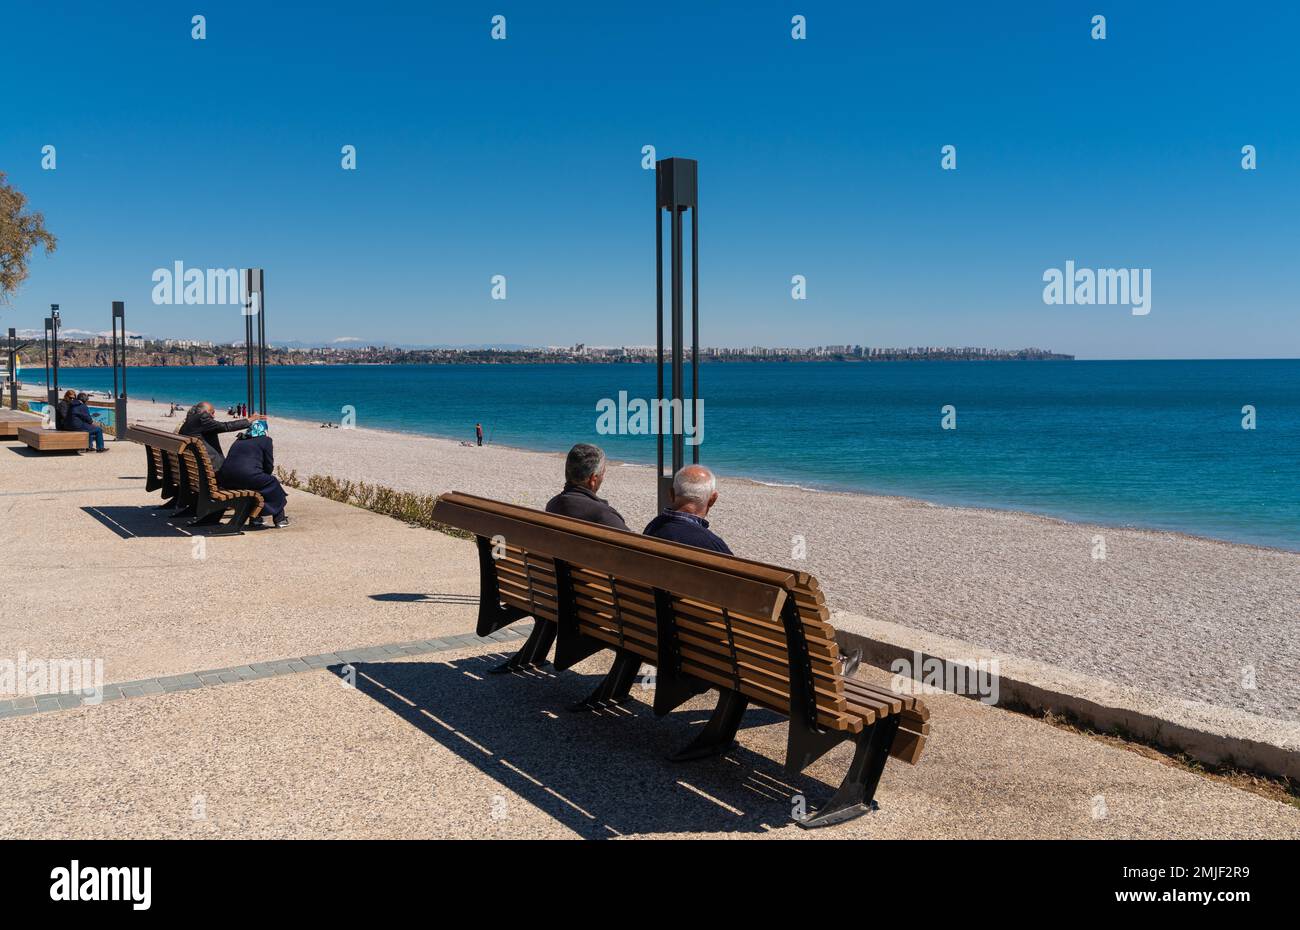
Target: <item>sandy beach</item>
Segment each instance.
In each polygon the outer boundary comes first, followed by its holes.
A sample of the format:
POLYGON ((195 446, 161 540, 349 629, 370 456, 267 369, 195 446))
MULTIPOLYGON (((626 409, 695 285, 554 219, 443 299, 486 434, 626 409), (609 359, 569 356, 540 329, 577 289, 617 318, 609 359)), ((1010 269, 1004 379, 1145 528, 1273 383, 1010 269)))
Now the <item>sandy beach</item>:
MULTIPOLYGON (((1021 513, 941 506, 911 499, 771 486, 722 473, 719 503, 710 521, 739 555, 807 569, 818 577, 832 607, 958 639, 1126 685, 1291 721, 1300 719, 1300 641, 1294 630, 1300 598, 1300 554, 1167 533, 1073 523, 1021 513), (1094 536, 1104 536, 1106 559, 1094 559, 1094 536), (795 558, 801 537, 806 557, 795 558)), ((562 486, 562 456, 491 445, 479 448, 444 439, 369 429, 324 429, 316 424, 273 417, 277 463, 304 478, 312 474, 372 482, 423 494, 459 490, 540 508, 562 486)), ((602 492, 636 530, 653 517, 653 468, 612 462, 602 492)), ((169 429, 180 425, 163 404, 131 401, 131 419, 169 429)), ((119 443, 113 454, 143 454, 138 449, 119 443)))

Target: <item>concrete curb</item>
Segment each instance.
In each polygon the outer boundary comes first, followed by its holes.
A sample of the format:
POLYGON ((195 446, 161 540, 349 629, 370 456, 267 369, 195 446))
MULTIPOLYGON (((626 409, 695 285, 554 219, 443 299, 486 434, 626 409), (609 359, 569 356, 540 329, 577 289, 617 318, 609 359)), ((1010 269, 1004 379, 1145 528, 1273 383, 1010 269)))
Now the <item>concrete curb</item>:
POLYGON ((1137 739, 1211 765, 1226 764, 1264 774, 1300 782, 1300 724, 1120 685, 1046 664, 1003 654, 970 643, 847 612, 835 611, 831 616, 841 648, 862 648, 864 662, 889 671, 894 660, 906 659, 911 669, 927 659, 963 663, 988 659, 998 660, 999 706, 1026 707, 1035 711, 1068 714, 1080 722, 1102 731, 1120 730, 1137 739))

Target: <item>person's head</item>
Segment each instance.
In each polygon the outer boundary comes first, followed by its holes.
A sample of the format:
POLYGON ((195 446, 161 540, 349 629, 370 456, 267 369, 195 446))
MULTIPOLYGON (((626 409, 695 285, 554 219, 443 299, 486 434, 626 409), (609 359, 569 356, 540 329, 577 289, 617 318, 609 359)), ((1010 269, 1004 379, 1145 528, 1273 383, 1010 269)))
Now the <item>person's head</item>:
POLYGON ((76 395, 76 399, 80 402, 85 403, 88 401, 88 396, 85 392, 81 392, 76 395))
POLYGON ((578 443, 573 446, 566 457, 565 470, 565 477, 568 484, 586 488, 594 492, 598 490, 602 484, 606 468, 606 456, 600 447, 587 443, 578 443))
POLYGON ((717 500, 716 477, 707 467, 692 464, 683 467, 675 475, 673 481, 671 509, 694 514, 701 517, 706 516, 717 500))
POLYGON ((267 430, 266 421, 262 420, 257 420, 252 423, 246 432, 246 435, 251 438, 254 438, 267 435, 267 430))
POLYGON ((73 401, 76 397, 76 394, 73 390, 69 389, 65 391, 63 396, 63 400, 69 402, 73 401))

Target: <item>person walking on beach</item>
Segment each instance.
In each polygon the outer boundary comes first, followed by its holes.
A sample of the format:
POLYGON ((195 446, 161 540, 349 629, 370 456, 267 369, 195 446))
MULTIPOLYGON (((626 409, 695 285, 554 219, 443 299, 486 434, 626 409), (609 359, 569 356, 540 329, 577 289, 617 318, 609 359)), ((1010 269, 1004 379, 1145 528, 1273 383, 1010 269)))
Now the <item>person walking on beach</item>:
POLYGON ((483 444, 483 432, 481 423, 476 423, 475 429, 476 435, 477 446, 481 447, 483 444))
POLYGON ((707 515, 717 502, 716 477, 709 469, 701 465, 686 465, 674 475, 670 506, 647 525, 642 534, 732 555, 732 551, 722 539, 710 530, 707 515))
MULTIPOLYGON (((214 471, 219 471, 224 462, 224 457, 218 437, 220 433, 247 430, 251 425, 251 420, 243 418, 222 422, 215 419, 215 409, 209 401, 203 401, 191 407, 179 431, 181 435, 201 438, 208 450, 214 471)), ((253 420, 264 420, 264 417, 254 415, 253 420)))
POLYGON ((576 518, 622 530, 628 529, 621 515, 606 501, 596 494, 604 480, 606 469, 606 456, 600 447, 586 443, 578 443, 573 446, 566 457, 564 489, 546 504, 546 512, 576 518))

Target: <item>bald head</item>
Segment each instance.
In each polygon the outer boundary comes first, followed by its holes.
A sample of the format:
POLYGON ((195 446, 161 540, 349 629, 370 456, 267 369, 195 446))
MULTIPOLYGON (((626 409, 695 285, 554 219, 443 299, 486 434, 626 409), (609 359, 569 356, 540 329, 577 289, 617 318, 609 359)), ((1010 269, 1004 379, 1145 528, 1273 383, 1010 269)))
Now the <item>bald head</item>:
POLYGON ((716 478, 709 468, 695 464, 685 466, 674 475, 672 509, 695 514, 699 516, 705 516, 717 501, 716 478))

